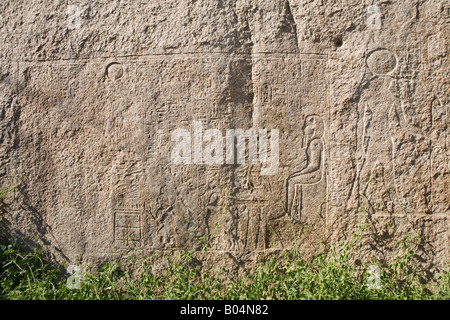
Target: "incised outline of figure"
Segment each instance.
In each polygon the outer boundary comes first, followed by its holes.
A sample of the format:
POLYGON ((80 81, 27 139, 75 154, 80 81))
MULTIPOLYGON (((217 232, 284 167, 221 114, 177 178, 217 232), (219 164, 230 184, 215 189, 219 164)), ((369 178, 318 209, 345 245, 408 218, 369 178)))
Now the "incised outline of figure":
MULTIPOLYGON (((324 172, 324 145, 322 139, 324 132, 324 121, 317 115, 310 115, 306 117, 303 127, 303 145, 306 155, 306 166, 302 169, 290 175, 287 180, 286 208, 288 212, 294 220, 300 220, 306 214, 304 205, 305 187, 318 184, 323 180, 324 172)), ((314 198, 316 194, 307 195, 314 198)), ((320 206, 320 201, 314 209, 318 209, 317 206, 320 206)), ((313 210, 313 208, 308 208, 308 210, 313 210)), ((321 193, 319 196, 324 197, 321 193)))
POLYGON ((369 53, 366 60, 367 67, 370 72, 366 74, 365 84, 368 88, 362 92, 357 112, 360 114, 359 131, 360 136, 358 156, 357 180, 359 185, 357 193, 358 197, 363 196, 364 209, 372 213, 382 211, 392 212, 394 203, 392 197, 394 193, 392 162, 392 144, 389 132, 389 113, 392 107, 396 102, 389 89, 392 85, 392 81, 396 78, 395 71, 398 65, 398 58, 392 51, 384 48, 377 48, 369 53))
POLYGON ((359 185, 358 194, 361 204, 360 208, 372 214, 392 213, 398 211, 405 213, 420 212, 429 212, 429 195, 431 187, 429 179, 423 178, 429 176, 429 164, 430 142, 426 140, 421 130, 410 124, 418 119, 413 119, 421 107, 414 104, 418 103, 411 100, 414 91, 408 88, 415 82, 409 79, 400 78, 396 71, 399 69, 399 59, 393 51, 383 48, 378 48, 368 54, 366 62, 369 72, 364 85, 365 89, 361 94, 358 109, 360 116, 360 135, 357 180, 359 185))

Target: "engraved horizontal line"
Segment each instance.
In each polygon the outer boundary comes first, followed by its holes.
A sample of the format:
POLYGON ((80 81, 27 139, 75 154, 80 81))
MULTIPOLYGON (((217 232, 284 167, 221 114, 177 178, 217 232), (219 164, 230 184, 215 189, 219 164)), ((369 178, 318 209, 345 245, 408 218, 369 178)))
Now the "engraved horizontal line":
POLYGON ((129 245, 130 242, 135 243, 141 243, 141 239, 136 240, 132 239, 117 239, 114 241, 119 243, 117 244, 124 246, 124 247, 128 245, 129 245))
MULTIPOLYGON (((433 213, 429 214, 423 213, 391 213, 393 214, 385 213, 387 214, 381 213, 376 213, 371 216, 375 218, 380 217, 386 217, 407 218, 423 217, 430 218, 450 218, 450 215, 445 213, 433 213)), ((365 215, 367 214, 361 213, 356 214, 359 215, 365 215)))
POLYGON ((131 209, 126 208, 122 209, 113 209, 115 213, 120 213, 127 214, 127 213, 135 215, 138 214, 143 213, 141 212, 145 209, 131 209))
MULTIPOLYGON (((208 248, 207 253, 229 254, 250 255, 248 254, 259 253, 282 252, 288 251, 296 248, 277 249, 277 248, 268 249, 248 250, 243 251, 235 250, 216 250, 208 248)), ((180 247, 178 248, 169 248, 165 249, 149 247, 143 245, 139 248, 135 248, 140 251, 153 252, 171 252, 176 253, 180 250, 188 250, 185 248, 180 247)), ((134 242, 145 242, 145 239, 138 240, 134 240, 130 239, 129 242, 133 241, 134 242)), ((91 257, 102 257, 104 256, 92 254, 91 257)), ((202 253, 198 251, 194 253, 202 253)), ((115 241, 118 242, 117 238, 115 241)))
MULTIPOLYGON (((12 60, 18 62, 46 62, 69 61, 88 61, 116 59, 131 58, 159 57, 164 56, 187 56, 189 55, 196 56, 200 55, 202 57, 209 55, 224 55, 228 57, 236 56, 238 58, 242 58, 242 57, 251 59, 252 57, 260 55, 276 55, 295 56, 306 60, 305 57, 316 56, 316 59, 310 59, 313 60, 323 60, 331 57, 326 53, 309 53, 311 52, 303 53, 275 52, 262 52, 244 53, 222 52, 185 52, 163 53, 140 54, 125 55, 109 56, 87 57, 69 57, 65 58, 45 59, 34 59, 12 60)), ((270 58, 276 58, 275 56, 270 58)))

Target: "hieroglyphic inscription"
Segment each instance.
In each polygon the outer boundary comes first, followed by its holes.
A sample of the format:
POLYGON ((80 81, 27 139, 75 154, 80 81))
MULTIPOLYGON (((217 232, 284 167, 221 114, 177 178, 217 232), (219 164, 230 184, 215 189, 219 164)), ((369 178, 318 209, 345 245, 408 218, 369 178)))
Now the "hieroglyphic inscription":
POLYGON ((114 239, 115 243, 123 245, 134 246, 132 245, 140 244, 141 240, 141 221, 142 217, 143 207, 139 206, 119 206, 114 209, 114 239))
MULTIPOLYGON (((277 189, 284 188, 287 177, 300 174, 302 165, 315 162, 317 152, 320 164, 317 173, 320 177, 320 188, 313 183, 302 183, 291 179, 289 190, 299 209, 290 217, 307 216, 308 203, 324 203, 326 185, 325 154, 324 120, 327 114, 327 101, 320 97, 327 95, 326 56, 310 54, 297 56, 256 54, 252 56, 200 55, 193 54, 105 59, 95 59, 83 62, 81 71, 66 63, 56 70, 62 74, 55 79, 68 79, 67 70, 71 71, 70 81, 76 97, 82 97, 87 89, 75 86, 82 74, 92 91, 102 97, 104 105, 91 105, 89 100, 77 100, 81 105, 76 104, 69 94, 60 95, 68 105, 77 106, 79 114, 88 114, 84 129, 103 136, 102 144, 114 153, 116 161, 113 167, 117 175, 111 186, 114 227, 114 241, 131 244, 148 243, 157 248, 164 248, 179 242, 163 224, 177 220, 183 233, 194 234, 211 231, 221 218, 213 216, 221 213, 220 205, 224 205, 222 178, 214 177, 215 183, 208 177, 211 165, 179 166, 170 163, 171 132, 178 128, 192 129, 192 121, 201 121, 205 129, 218 129, 225 135, 226 130, 238 128, 245 130, 252 128, 283 129, 282 150, 290 150, 283 155, 286 168, 274 176, 260 177, 261 167, 239 165, 231 170, 234 187, 230 189, 237 202, 230 206, 231 215, 221 227, 227 229, 220 241, 229 242, 232 250, 264 250, 269 248, 266 224, 269 216, 283 217, 285 194, 277 189), (149 219, 145 215, 145 206, 141 199, 146 187, 145 182, 160 191, 156 196, 167 193, 163 206, 157 201, 149 207, 149 219), (301 124, 311 118, 310 114, 315 114, 323 132, 316 137, 308 136, 301 124), (240 237, 244 229, 260 231, 240 237), (201 218, 203 208, 208 211, 207 218, 201 218), (162 243, 155 234, 161 234, 162 243), (289 144, 299 146, 292 149, 289 144), (316 199, 308 195, 317 194, 316 199)), ((247 149, 245 163, 249 163, 247 149)), ((272 152, 270 144, 266 152, 272 152)), ((48 88, 54 85, 51 79, 48 88)))

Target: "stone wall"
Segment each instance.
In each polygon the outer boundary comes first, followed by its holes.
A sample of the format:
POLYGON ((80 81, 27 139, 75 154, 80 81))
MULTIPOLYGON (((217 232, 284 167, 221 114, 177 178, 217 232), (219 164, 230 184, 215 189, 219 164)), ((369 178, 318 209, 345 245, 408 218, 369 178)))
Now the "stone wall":
POLYGON ((108 1, 8 0, 0 2, 0 119, 1 133, 0 174, 3 190, 20 183, 8 193, 2 206, 2 228, 15 238, 42 243, 57 261, 86 262, 107 259, 112 253, 131 250, 141 256, 178 249, 208 248, 208 258, 216 262, 231 256, 239 260, 294 248, 309 254, 349 236, 363 224, 371 222, 367 236, 372 242, 359 254, 381 258, 397 251, 396 242, 411 234, 420 236, 420 258, 431 273, 449 261, 449 124, 448 3, 438 0, 383 1, 335 0, 108 1))

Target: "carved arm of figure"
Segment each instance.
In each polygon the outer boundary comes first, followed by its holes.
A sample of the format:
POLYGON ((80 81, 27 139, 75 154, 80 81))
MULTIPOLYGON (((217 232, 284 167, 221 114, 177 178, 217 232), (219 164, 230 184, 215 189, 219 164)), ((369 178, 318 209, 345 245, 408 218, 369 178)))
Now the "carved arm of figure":
POLYGON ((307 166, 301 170, 290 175, 288 179, 290 180, 291 179, 298 176, 303 175, 314 172, 320 169, 321 168, 322 156, 322 148, 323 150, 321 139, 317 138, 311 141, 308 147, 307 152, 307 166))

